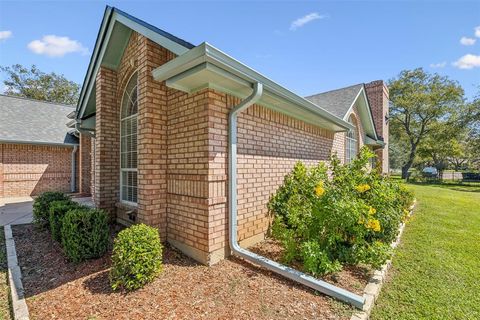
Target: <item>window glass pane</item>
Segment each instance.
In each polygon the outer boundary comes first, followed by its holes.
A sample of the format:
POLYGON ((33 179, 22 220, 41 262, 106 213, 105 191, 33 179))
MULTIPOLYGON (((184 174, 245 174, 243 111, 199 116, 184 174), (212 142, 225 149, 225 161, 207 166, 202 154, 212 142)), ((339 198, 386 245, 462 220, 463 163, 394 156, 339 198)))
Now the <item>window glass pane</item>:
POLYGON ((136 203, 137 199, 137 122, 138 99, 137 84, 137 74, 134 74, 127 85, 122 100, 120 141, 121 173, 121 200, 136 203))

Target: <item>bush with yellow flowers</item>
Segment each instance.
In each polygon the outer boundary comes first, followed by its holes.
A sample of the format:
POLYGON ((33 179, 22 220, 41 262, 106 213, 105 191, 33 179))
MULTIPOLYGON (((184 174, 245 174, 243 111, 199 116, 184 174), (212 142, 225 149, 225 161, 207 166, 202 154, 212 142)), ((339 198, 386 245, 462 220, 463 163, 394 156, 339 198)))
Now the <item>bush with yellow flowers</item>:
POLYGON ((375 156, 368 148, 362 148, 358 158, 347 164, 341 164, 338 158, 333 156, 328 166, 322 163, 311 168, 298 161, 291 173, 286 176, 283 183, 269 201, 268 208, 274 216, 272 227, 272 236, 280 241, 284 248, 283 262, 290 264, 300 261, 305 271, 317 276, 341 270, 344 265, 366 264, 378 269, 391 255, 390 244, 396 237, 399 225, 404 220, 414 196, 402 186, 368 167, 371 158, 375 156))

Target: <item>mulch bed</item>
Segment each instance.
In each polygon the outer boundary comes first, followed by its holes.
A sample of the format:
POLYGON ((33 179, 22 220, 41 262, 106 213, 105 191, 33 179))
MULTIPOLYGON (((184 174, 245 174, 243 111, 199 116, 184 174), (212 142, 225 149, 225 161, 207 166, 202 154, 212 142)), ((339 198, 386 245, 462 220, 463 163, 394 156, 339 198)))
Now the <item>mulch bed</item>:
MULTIPOLYGON (((67 261, 59 244, 52 240, 48 232, 39 230, 32 225, 19 225, 13 227, 13 231, 22 272, 29 310, 32 319, 281 319, 348 319, 353 309, 348 306, 237 258, 226 259, 211 267, 201 265, 168 246, 164 250, 164 271, 154 282, 141 289, 131 293, 113 292, 109 286, 108 275, 110 264, 110 255, 75 265, 67 261)), ((340 274, 337 285, 345 284, 352 289, 356 289, 349 277, 360 278, 348 270, 345 277, 340 274)))
MULTIPOLYGON (((366 267, 358 266, 347 266, 340 272, 325 276, 322 280, 360 295, 363 295, 363 291, 373 273, 372 270, 366 267)), ((267 239, 248 249, 258 254, 277 262, 282 262, 281 259, 284 249, 279 242, 272 239, 267 239)), ((302 271, 302 267, 299 263, 294 263, 290 266, 298 270, 302 271)))

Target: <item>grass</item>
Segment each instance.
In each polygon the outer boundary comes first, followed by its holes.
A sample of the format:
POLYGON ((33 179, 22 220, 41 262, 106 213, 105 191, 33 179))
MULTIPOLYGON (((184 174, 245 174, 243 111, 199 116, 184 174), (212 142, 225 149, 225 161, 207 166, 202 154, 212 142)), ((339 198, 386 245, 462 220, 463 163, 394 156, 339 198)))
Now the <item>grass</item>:
POLYGON ((393 260, 393 267, 389 280, 383 288, 372 315, 373 320, 386 319, 480 319, 480 187, 476 185, 446 183, 431 185, 408 185, 415 193, 418 203, 416 211, 406 229, 393 260))
POLYGON ((7 320, 11 319, 10 312, 9 294, 8 279, 7 268, 6 251, 4 233, 4 227, 0 227, 0 320, 7 320))

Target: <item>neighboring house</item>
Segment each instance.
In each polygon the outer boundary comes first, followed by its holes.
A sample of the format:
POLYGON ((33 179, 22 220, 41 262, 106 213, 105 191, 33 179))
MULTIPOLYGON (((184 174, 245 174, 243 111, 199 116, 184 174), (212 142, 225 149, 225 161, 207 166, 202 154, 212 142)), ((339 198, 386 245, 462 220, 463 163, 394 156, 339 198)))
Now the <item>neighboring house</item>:
MULTIPOLYGON (((92 149, 93 164, 91 189, 96 205, 110 212, 120 223, 127 224, 141 222, 158 227, 162 238, 188 255, 205 264, 215 263, 228 254, 228 221, 229 203, 238 214, 238 238, 242 246, 248 246, 263 239, 270 223, 266 203, 298 160, 313 164, 328 160, 335 152, 342 161, 350 161, 364 144, 381 154, 382 171, 387 172, 388 164, 385 143, 388 132, 386 121, 388 105, 388 92, 382 81, 359 85, 309 97, 305 99, 206 43, 195 46, 114 8, 107 6, 77 107, 77 128, 80 132, 80 150, 92 149), (240 112, 237 122, 232 112, 251 100, 257 103, 240 112), (229 160, 231 173, 236 179, 229 178, 229 160), (229 193, 228 188, 237 191, 229 193)), ((89 155, 86 151, 79 153, 89 159, 89 155)))
MULTIPOLYGON (((78 139, 73 133, 76 129, 68 128, 66 124, 69 120, 67 116, 75 117, 75 109, 71 106, 57 104, 17 97, 0 95, 0 197, 9 197, 32 196, 51 190, 66 192, 71 192, 76 190, 75 171, 76 152, 78 144, 78 139)), ((76 121, 70 119, 71 123, 76 121)))

